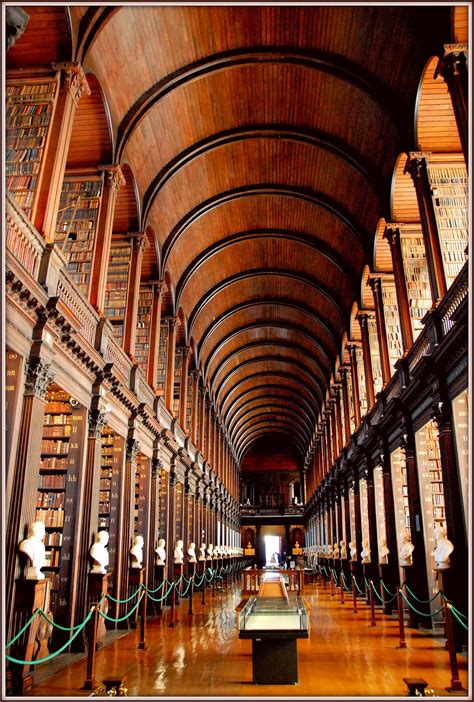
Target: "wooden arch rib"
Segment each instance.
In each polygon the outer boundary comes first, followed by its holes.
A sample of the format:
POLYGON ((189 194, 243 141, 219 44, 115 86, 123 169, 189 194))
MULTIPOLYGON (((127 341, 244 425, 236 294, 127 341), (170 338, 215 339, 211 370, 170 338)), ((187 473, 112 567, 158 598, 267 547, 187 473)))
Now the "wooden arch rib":
MULTIPOLYGON (((309 340, 317 348, 322 352, 321 346, 318 340, 306 331, 303 331, 299 326, 286 323, 274 321, 262 321, 248 324, 236 329, 219 342, 210 353, 206 362, 206 368, 208 368, 219 351, 227 345, 232 340, 241 333, 252 329, 271 328, 285 329, 286 330, 291 331, 309 340)), ((328 373, 331 366, 331 360, 329 357, 325 356, 328 362, 328 373)))
POLYGON ((189 82, 197 80, 213 72, 227 70, 240 66, 267 63, 285 65, 295 65, 324 72, 358 89, 387 115, 397 130, 399 135, 403 134, 404 128, 401 112, 397 100, 383 84, 373 78, 362 75, 359 66, 350 65, 347 60, 343 62, 336 57, 320 52, 269 47, 259 47, 259 49, 233 50, 207 57, 186 66, 165 77, 149 88, 134 104, 126 114, 118 128, 118 158, 120 158, 131 135, 145 115, 155 104, 172 91, 189 82))
MULTIPOLYGON (((231 201, 250 196, 266 196, 273 195, 284 196, 305 201, 315 206, 323 208, 342 223, 355 237, 360 244, 367 258, 370 253, 369 243, 372 238, 367 230, 353 220, 351 215, 345 211, 341 204, 333 200, 325 194, 303 187, 285 184, 263 184, 258 184, 241 186, 215 195, 202 202, 185 214, 182 218, 173 228, 163 244, 163 267, 165 267, 169 254, 175 243, 191 224, 210 211, 231 201)), ((143 209, 143 222, 146 222, 152 202, 144 200, 143 209)))
POLYGON ((249 431, 261 426, 278 426, 284 424, 292 428, 302 441, 303 445, 309 445, 311 438, 311 433, 304 424, 299 421, 298 417, 288 412, 279 412, 273 413, 266 410, 252 417, 248 417, 242 426, 230 438, 230 439, 236 450, 238 452, 241 441, 249 431))
POLYGON ((258 363, 271 363, 276 365, 280 363, 287 365, 293 366, 298 369, 304 376, 308 377, 309 382, 313 384, 321 391, 321 386, 312 373, 310 368, 304 363, 293 358, 274 355, 269 354, 265 354, 246 360, 230 371, 226 374, 213 393, 216 403, 218 403, 220 395, 225 385, 237 374, 243 369, 258 363))
POLYGON ((264 230, 254 230, 236 233, 224 239, 213 244, 199 254, 187 267, 176 284, 176 297, 178 305, 189 280, 204 265, 213 257, 234 245, 246 241, 255 241, 259 239, 283 239, 296 242, 309 247, 323 257, 343 275, 349 279, 354 292, 356 288, 356 279, 353 271, 348 271, 341 257, 329 248, 326 244, 307 234, 285 230, 266 229, 264 230))
MULTIPOLYGON (((229 285, 235 282, 262 275, 267 276, 271 275, 289 277, 305 283, 317 294, 325 296, 334 308, 338 316, 339 326, 345 327, 347 315, 333 298, 322 289, 317 280, 288 269, 284 269, 263 268, 250 271, 244 270, 229 277, 209 290, 207 294, 198 301, 189 315, 189 324, 190 334, 197 315, 201 313, 204 307, 211 302, 213 298, 217 295, 229 285)), ((333 331, 332 335, 338 333, 333 331)), ((201 348, 201 343, 198 348, 201 348)))
POLYGON ((218 366, 207 378, 206 383, 212 389, 219 374, 223 373, 226 365, 236 358, 240 354, 248 350, 259 349, 266 347, 277 347, 286 351, 295 351, 299 354, 302 354, 314 367, 321 375, 321 379, 325 380, 325 376, 316 360, 312 357, 308 357, 308 352, 307 348, 293 341, 284 341, 276 339, 264 339, 249 342, 233 349, 225 358, 220 361, 218 366))
POLYGON ((279 394, 284 394, 293 395, 297 398, 301 398, 305 405, 312 410, 316 417, 320 409, 320 406, 315 397, 304 387, 299 382, 295 382, 287 378, 284 385, 281 381, 277 383, 258 382, 259 378, 252 387, 242 391, 230 404, 226 410, 222 409, 221 414, 221 419, 224 424, 227 424, 228 420, 239 412, 249 399, 250 395, 255 392, 263 392, 265 397, 270 397, 272 391, 278 391, 279 394))
MULTIPOLYGON (((298 388, 298 392, 301 392, 310 394, 306 384, 302 381, 301 376, 285 371, 274 369, 257 373, 249 374, 244 378, 235 383, 222 399, 220 407, 220 413, 223 421, 225 424, 226 405, 230 403, 232 394, 236 393, 243 384, 250 382, 256 384, 261 380, 265 382, 268 379, 280 379, 281 386, 285 386, 285 382, 290 381, 294 382, 298 388)), ((318 403, 316 396, 313 396, 319 410, 322 404, 322 400, 321 395, 318 403)), ((247 395, 249 388, 242 394, 247 395)))
MULTIPOLYGON (((309 316, 317 325, 322 327, 325 331, 332 339, 336 348, 339 343, 339 340, 334 330, 328 326, 326 322, 310 307, 300 302, 295 302, 290 299, 259 298, 248 302, 244 301, 230 308, 216 319, 206 328, 201 336, 200 344, 200 348, 204 348, 205 344, 215 331, 226 321, 232 316, 244 310, 259 306, 271 305, 275 307, 285 307, 303 312, 309 316)), ((326 356, 330 357, 330 352, 326 346, 319 342, 326 356)), ((190 325, 190 334, 191 332, 191 323, 190 325)), ((194 323, 196 318, 194 317, 194 323)))
MULTIPOLYGON (((256 386, 253 390, 259 393, 255 396, 246 400, 227 415, 227 427, 230 432, 235 423, 239 421, 238 417, 247 410, 251 410, 255 403, 265 400, 267 405, 271 405, 277 402, 286 402, 296 407, 307 416, 310 421, 312 427, 315 425, 317 416, 314 408, 303 395, 299 395, 288 387, 278 386, 267 386, 256 386), (269 389, 274 389, 279 392, 269 392, 269 389)), ((250 395, 252 391, 250 389, 245 396, 250 395)))
POLYGON ((247 432, 241 438, 239 444, 235 449, 235 453, 240 464, 244 455, 245 455, 247 446, 249 442, 253 443, 260 437, 265 434, 279 434, 284 433, 291 437, 294 444, 303 458, 304 458, 307 450, 307 444, 302 437, 293 430, 288 429, 286 424, 282 422, 275 422, 272 424, 263 425, 256 427, 250 427, 247 432), (252 438, 255 440, 251 442, 252 438))
POLYGON ((327 133, 305 127, 289 125, 256 125, 240 127, 216 133, 192 145, 178 154, 159 171, 148 187, 144 197, 144 201, 151 204, 169 179, 173 177, 178 171, 200 156, 220 147, 240 141, 254 139, 282 139, 293 142, 300 142, 327 151, 341 160, 349 167, 361 175, 367 182, 373 191, 379 203, 384 202, 384 194, 371 165, 348 144, 327 133))
POLYGON ((231 437, 245 424, 248 419, 261 414, 263 410, 270 412, 274 411, 277 415, 283 411, 289 412, 290 416, 297 416, 301 419, 308 431, 309 438, 311 438, 313 428, 313 424, 311 419, 298 404, 296 400, 290 401, 280 398, 280 403, 275 401, 257 404, 252 407, 236 421, 233 427, 229 427, 228 431, 231 437))

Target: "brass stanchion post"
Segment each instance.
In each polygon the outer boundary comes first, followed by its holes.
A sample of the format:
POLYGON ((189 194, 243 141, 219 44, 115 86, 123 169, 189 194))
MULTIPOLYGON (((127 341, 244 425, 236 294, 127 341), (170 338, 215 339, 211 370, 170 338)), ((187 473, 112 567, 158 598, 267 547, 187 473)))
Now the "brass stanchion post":
POLYGON ((86 674, 83 689, 88 690, 92 690, 94 687, 94 675, 98 624, 99 612, 99 603, 93 603, 93 614, 91 619, 90 634, 88 645, 88 650, 86 674))
POLYGON ((444 605, 445 615, 445 624, 451 673, 451 686, 446 688, 449 692, 458 691, 465 691, 459 678, 459 672, 454 639, 451 606, 449 602, 445 601, 444 605))
POLYGON ((406 648, 404 620, 403 602, 402 597, 401 588, 397 586, 397 606, 398 610, 399 630, 399 648, 406 648))

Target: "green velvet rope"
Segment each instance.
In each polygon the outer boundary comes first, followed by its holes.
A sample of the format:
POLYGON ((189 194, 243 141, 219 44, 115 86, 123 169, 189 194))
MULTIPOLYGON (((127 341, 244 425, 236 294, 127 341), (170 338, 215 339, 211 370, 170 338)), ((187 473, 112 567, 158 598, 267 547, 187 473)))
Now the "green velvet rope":
POLYGON ((137 602, 128 613, 121 617, 113 618, 104 613, 99 609, 100 616, 109 621, 115 622, 115 623, 123 621, 131 616, 138 607, 146 592, 144 591, 140 597, 137 602))
POLYGON ((444 610, 443 606, 436 610, 432 613, 425 613, 421 612, 418 610, 412 605, 410 603, 400 588, 400 591, 401 595, 410 608, 420 616, 429 617, 433 618, 435 616, 444 610))
POLYGON ((404 582, 401 587, 405 586, 407 590, 410 594, 417 602, 426 604, 430 603, 438 597, 441 593, 439 590, 432 598, 428 599, 427 600, 418 598, 411 590, 406 582, 404 582))
POLYGON ((203 576, 202 574, 200 582, 197 582, 197 580, 195 577, 195 587, 200 587, 204 579, 205 574, 203 572, 203 576))
POLYGON ((169 594, 174 586, 174 583, 170 583, 170 586, 168 590, 165 594, 160 597, 156 598, 151 595, 148 591, 147 594, 148 598, 155 602, 160 602, 166 599, 169 594))
POLYGON ((158 587, 152 590, 147 588, 147 592, 150 593, 155 593, 159 591, 164 585, 164 582, 166 581, 163 580, 158 587))
MULTIPOLYGON (((77 629, 71 638, 62 646, 50 655, 38 660, 33 660, 29 661, 21 660, 5 654, 5 658, 9 661, 21 665, 36 665, 47 662, 55 658, 67 648, 78 635, 83 628, 84 628, 91 618, 94 610, 94 608, 92 608, 84 621, 77 629)), ((9 644, 10 646, 13 642, 13 639, 9 644)), ((36 617, 37 611, 35 615, 36 617)))
POLYGON ((384 579, 381 579, 381 583, 383 588, 384 588, 387 593, 388 594, 394 598, 397 596, 397 593, 391 593, 386 586, 383 580, 384 579))
POLYGON ((359 593, 360 594, 364 594, 362 590, 360 589, 356 579, 355 576, 352 576, 352 579, 359 593))
POLYGON ((191 585, 191 579, 189 579, 185 590, 186 591, 182 592, 175 586, 176 592, 177 592, 179 597, 184 598, 186 595, 191 585))
POLYGON ((117 599, 112 596, 113 595, 107 594, 107 598, 114 602, 114 603, 118 603, 122 604, 127 603, 136 597, 140 590, 144 588, 145 587, 142 583, 137 589, 129 598, 123 599, 117 599))
MULTIPOLYGON (((468 626, 460 619, 455 609, 452 605, 448 605, 454 616, 458 622, 466 631, 468 630, 468 626)), ((463 616, 465 615, 460 615, 463 616)))

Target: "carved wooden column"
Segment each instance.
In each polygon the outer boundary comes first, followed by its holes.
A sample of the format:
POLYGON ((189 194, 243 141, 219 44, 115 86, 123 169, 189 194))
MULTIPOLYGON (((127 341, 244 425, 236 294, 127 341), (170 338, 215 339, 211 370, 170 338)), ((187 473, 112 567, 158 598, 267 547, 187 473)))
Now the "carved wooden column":
POLYGON ((376 520, 375 497, 373 467, 369 455, 366 456, 367 466, 367 473, 366 477, 367 489, 367 503, 368 513, 369 535, 371 558, 370 568, 366 569, 366 570, 374 580, 378 574, 378 552, 377 531, 376 520))
POLYGON ((182 349, 181 381, 180 386, 179 416, 179 423, 183 431, 187 432, 189 428, 186 425, 186 415, 188 395, 188 379, 189 359, 191 354, 191 350, 189 346, 182 349))
POLYGON ((205 415, 206 393, 206 387, 202 384, 199 389, 199 406, 198 429, 198 447, 202 455, 204 456, 205 440, 205 415))
POLYGON ((334 398, 331 398, 329 402, 330 408, 330 415, 329 413, 330 421, 330 430, 331 432, 332 444, 333 462, 335 462, 339 453, 338 449, 337 438, 336 415, 335 405, 336 403, 334 398))
POLYGON ((65 170, 76 109, 80 99, 84 94, 90 95, 90 89, 81 66, 78 62, 65 62, 52 64, 54 70, 59 71, 60 85, 53 119, 49 130, 47 151, 44 156, 44 164, 38 186, 35 207, 32 213, 32 222, 49 242, 54 242, 57 218, 65 170))
POLYGON ((176 343, 177 329, 179 324, 179 320, 176 316, 168 319, 169 325, 168 345, 167 356, 167 366, 165 390, 165 405, 169 412, 173 415, 173 401, 174 381, 175 359, 176 343))
POLYGON ((158 371, 159 348, 160 340, 161 314, 163 295, 167 288, 166 283, 162 280, 152 281, 152 293, 153 297, 152 302, 149 343, 149 356, 148 363, 147 380, 150 387, 156 391, 156 383, 158 371))
POLYGON ((210 465, 212 458, 212 421, 213 415, 212 402, 210 398, 206 398, 206 428, 205 432, 206 436, 206 442, 205 457, 210 465))
POLYGON ((337 435, 338 450, 338 454, 340 454, 344 446, 342 428, 341 401, 341 386, 338 382, 334 385, 335 397, 335 420, 337 435))
MULTIPOLYGON (((157 544, 158 524, 159 513, 158 511, 159 497, 159 482, 160 470, 162 467, 162 463, 159 458, 159 440, 155 438, 151 466, 151 479, 150 502, 149 509, 150 513, 149 530, 148 537, 146 541, 148 553, 147 562, 148 560, 148 568, 146 573, 147 585, 152 591, 160 584, 156 582, 155 574, 156 576, 155 563, 156 559, 155 548, 157 544)), ((148 614, 155 613, 157 609, 154 602, 148 598, 147 607, 148 614)))
MULTIPOLYGON (((121 495, 121 501, 119 535, 117 547, 116 566, 116 597, 120 599, 126 599, 128 595, 129 557, 129 551, 131 544, 131 527, 133 518, 132 499, 134 492, 134 479, 136 468, 136 460, 141 445, 138 441, 129 436, 126 443, 126 456, 121 495)), ((118 617, 123 617, 129 609, 129 603, 119 603, 118 608, 118 617)), ((118 628, 128 628, 128 621, 118 622, 118 628)), ((128 432, 133 435, 133 428, 128 432)))
POLYGON ((123 348, 133 361, 134 360, 137 325, 137 317, 141 275, 141 270, 144 250, 149 246, 148 238, 144 232, 128 233, 128 236, 131 239, 132 249, 129 273, 129 278, 126 311, 124 325, 124 335, 123 348))
POLYGON ((43 421, 47 389, 54 377, 51 364, 40 359, 34 359, 27 362, 24 394, 16 460, 11 495, 7 508, 7 516, 5 537, 6 557, 5 573, 6 591, 6 621, 10 623, 13 604, 13 593, 15 574, 19 574, 17 567, 18 543, 27 536, 23 531, 27 523, 33 522, 35 517, 37 476, 40 463, 43 427, 43 421))
POLYGON ((439 73, 444 79, 446 83, 450 94, 463 152, 466 165, 468 167, 468 87, 467 44, 444 44, 444 56, 441 58, 435 73, 435 79, 439 73))
POLYGON ((418 152, 410 152, 405 169, 412 177, 415 187, 419 208, 426 253, 432 300, 434 306, 446 295, 446 284, 436 218, 427 168, 428 153, 418 152))
POLYGON ((176 530, 176 486, 177 482, 176 465, 176 456, 172 457, 169 476, 169 506, 168 529, 167 554, 168 574, 168 578, 171 582, 174 578, 173 574, 174 552, 175 542, 177 537, 176 530))
POLYGON ((384 233, 384 237, 389 243, 391 252, 393 267, 395 284, 399 313, 403 351, 407 352, 413 344, 413 339, 411 319, 402 255, 400 239, 401 231, 401 225, 397 224, 387 224, 384 233))
MULTIPOLYGON (((383 577, 386 587, 390 592, 394 592, 399 582, 398 549, 397 542, 394 501, 388 440, 384 436, 383 441, 383 451, 380 457, 382 468, 383 492, 385 519, 385 525, 387 545, 389 551, 388 564, 383 567, 383 577)), ((394 605, 389 601, 384 607, 384 613, 390 614, 394 605)))
POLYGON ((192 393, 191 416, 191 421, 190 432, 191 440, 196 448, 198 443, 197 439, 198 435, 198 420, 199 398, 199 370, 194 370, 190 373, 192 380, 192 393))
POLYGON ((352 572, 357 576, 357 575, 361 574, 360 554, 362 541, 362 528, 361 515, 360 500, 359 477, 357 469, 356 467, 353 471, 353 477, 352 484, 354 495, 354 511, 355 533, 351 533, 351 540, 356 543, 357 558, 357 562, 352 564, 353 568, 352 572))
POLYGON ((98 312, 103 316, 109 258, 116 201, 119 189, 125 185, 125 179, 119 164, 113 165, 102 165, 97 168, 105 173, 104 183, 101 197, 100 208, 91 267, 89 300, 98 312))
MULTIPOLYGON (((96 394, 93 399, 92 407, 88 416, 89 427, 85 470, 82 478, 83 488, 80 510, 81 515, 80 530, 77 541, 77 551, 74 575, 77 595, 74 622, 82 622, 87 615, 88 591, 89 552, 94 536, 97 532, 99 509, 99 494, 100 472, 97 468, 101 462, 102 441, 101 440, 102 430, 106 423, 107 415, 99 407, 99 394, 96 394)), ((73 643, 73 651, 84 651, 84 642, 82 637, 78 636, 73 643)), ((100 381, 94 389, 100 394, 100 381)))
POLYGON ((352 342, 346 346, 350 355, 351 374, 354 410, 356 430, 361 422, 360 400, 358 372, 357 367, 357 347, 356 343, 352 342))
POLYGON ((383 381, 384 386, 390 381, 391 377, 390 364, 387 340, 387 336, 384 311, 383 309, 382 288, 382 281, 380 276, 373 275, 369 277, 369 284, 373 292, 377 329, 383 381))
POLYGON ((347 375, 349 371, 349 367, 345 365, 341 365, 339 368, 339 373, 341 378, 342 392, 342 397, 344 413, 344 429, 345 445, 349 442, 351 434, 350 412, 347 375))
POLYGON ((372 363, 369 338, 368 320, 372 313, 362 310, 356 315, 360 325, 361 333, 365 380, 368 405, 368 411, 372 408, 375 403, 375 398, 372 363))

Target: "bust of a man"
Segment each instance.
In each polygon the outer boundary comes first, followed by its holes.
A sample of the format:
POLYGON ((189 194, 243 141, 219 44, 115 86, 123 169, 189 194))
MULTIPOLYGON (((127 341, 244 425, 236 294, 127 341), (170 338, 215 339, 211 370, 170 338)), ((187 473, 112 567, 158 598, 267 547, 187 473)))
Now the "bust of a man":
POLYGON ((384 564, 388 563, 388 555, 390 552, 387 545, 387 541, 385 537, 380 538, 379 551, 380 563, 384 564))
POLYGON ((40 521, 36 521, 30 524, 28 531, 28 537, 19 544, 19 550, 27 556, 30 564, 27 569, 26 574, 26 579, 42 580, 45 576, 40 569, 46 565, 46 558, 45 547, 43 542, 45 534, 45 524, 40 521))
POLYGON ((409 566, 413 564, 412 559, 412 554, 414 550, 414 546, 411 541, 411 537, 409 533, 405 532, 402 539, 402 544, 400 548, 399 555, 399 566, 409 566))
POLYGON ((347 559, 347 551, 346 542, 343 540, 341 540, 340 543, 340 558, 343 559, 347 559))
POLYGON ((339 544, 337 543, 335 543, 333 549, 333 558, 335 559, 339 559, 339 544))
POLYGON ((370 559, 371 549, 370 551, 369 543, 368 539, 363 539, 362 543, 361 560, 362 564, 368 564, 371 562, 370 559))
POLYGON ((103 530, 98 532, 95 543, 91 547, 90 554, 93 564, 90 572, 94 574, 107 574, 107 567, 109 563, 109 556, 107 546, 109 539, 109 533, 103 530))
POLYGON ((165 539, 161 538, 158 541, 158 545, 155 551, 157 555, 156 562, 157 565, 165 565, 166 559, 166 543, 165 539))
POLYGON ((350 556, 350 560, 354 562, 355 561, 357 560, 357 550, 356 543, 352 541, 350 543, 349 541, 350 556))
POLYGON ((136 535, 133 540, 133 544, 130 550, 130 553, 132 557, 131 568, 138 569, 142 568, 143 560, 143 550, 144 540, 141 535, 136 535))
POLYGON ((451 541, 447 537, 447 532, 445 527, 439 527, 435 529, 436 546, 432 554, 436 561, 436 565, 438 570, 448 569, 450 566, 450 554, 454 551, 454 546, 451 541))
POLYGON ((205 561, 206 559, 206 544, 203 542, 202 542, 199 548, 199 553, 198 560, 201 561, 205 561))
POLYGON ((196 558, 195 547, 195 543, 191 541, 188 545, 187 553, 188 557, 188 562, 191 563, 196 563, 197 559, 196 558))
POLYGON ((214 556, 214 551, 212 543, 207 546, 207 558, 211 560, 214 556))
POLYGON ((174 563, 177 564, 182 564, 184 556, 183 551, 183 541, 181 540, 177 540, 175 545, 174 554, 174 563))

